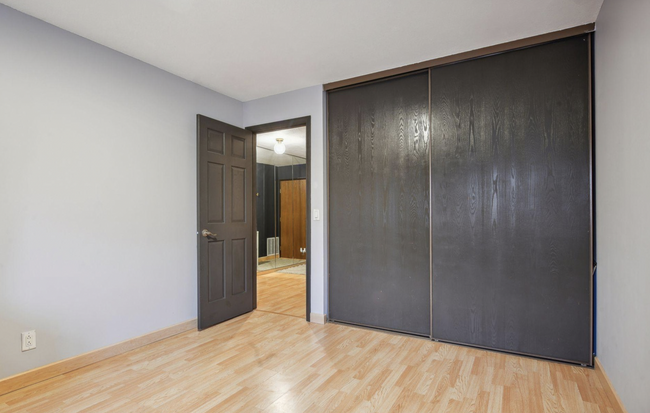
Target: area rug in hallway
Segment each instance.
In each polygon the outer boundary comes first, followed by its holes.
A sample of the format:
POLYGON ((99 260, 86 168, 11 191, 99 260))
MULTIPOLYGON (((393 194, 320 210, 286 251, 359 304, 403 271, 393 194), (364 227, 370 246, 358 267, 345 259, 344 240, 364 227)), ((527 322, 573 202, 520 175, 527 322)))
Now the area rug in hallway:
POLYGON ((297 274, 306 275, 306 264, 302 264, 297 266, 289 268, 279 271, 281 273, 293 274, 297 274))
POLYGON ((258 267, 257 270, 258 272, 271 270, 277 268, 285 267, 293 264, 297 262, 297 260, 289 258, 275 258, 277 259, 272 259, 258 263, 258 267))

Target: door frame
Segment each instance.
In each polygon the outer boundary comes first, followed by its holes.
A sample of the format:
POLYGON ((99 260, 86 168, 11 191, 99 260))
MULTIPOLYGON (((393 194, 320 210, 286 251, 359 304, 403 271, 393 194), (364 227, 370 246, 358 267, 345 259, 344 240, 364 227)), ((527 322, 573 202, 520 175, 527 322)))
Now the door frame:
MULTIPOLYGON (((263 124, 250 126, 244 128, 253 132, 253 145, 255 149, 253 152, 253 164, 257 164, 256 154, 257 142, 257 134, 305 126, 306 128, 306 185, 306 246, 307 250, 306 255, 306 321, 310 322, 311 304, 311 198, 311 116, 300 117, 263 124)), ((257 250, 258 246, 256 242, 253 253, 255 271, 253 273, 253 308, 257 309, 257 250)), ((253 239, 256 239, 257 224, 256 217, 256 201, 253 204, 253 239)), ((256 183, 256 168, 253 169, 253 182, 256 183)))

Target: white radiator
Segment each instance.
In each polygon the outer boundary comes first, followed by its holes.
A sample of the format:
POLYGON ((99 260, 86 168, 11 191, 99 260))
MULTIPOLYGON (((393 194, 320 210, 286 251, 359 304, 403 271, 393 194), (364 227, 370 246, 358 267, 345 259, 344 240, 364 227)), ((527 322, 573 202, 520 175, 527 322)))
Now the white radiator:
POLYGON ((277 254, 279 254, 279 246, 280 246, 279 242, 279 237, 270 237, 272 238, 267 238, 267 256, 277 254))

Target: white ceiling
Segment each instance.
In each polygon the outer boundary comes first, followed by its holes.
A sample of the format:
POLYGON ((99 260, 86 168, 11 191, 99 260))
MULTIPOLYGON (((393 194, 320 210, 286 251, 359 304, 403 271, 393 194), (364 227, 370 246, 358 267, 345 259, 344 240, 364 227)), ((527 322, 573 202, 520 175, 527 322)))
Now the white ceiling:
POLYGON ((278 138, 282 138, 286 148, 285 155, 291 155, 303 158, 306 158, 306 126, 288 129, 287 129, 264 133, 257 133, 257 146, 265 149, 273 150, 278 138))
POLYGON ((330 82, 588 23, 595 22, 602 0, 274 0, 35 0, 0 0, 4 4, 236 99, 245 101, 301 88, 330 82))
POLYGON ((284 166, 305 164, 306 163, 304 158, 297 157, 285 154, 280 155, 271 150, 264 148, 258 147, 256 148, 257 160, 257 164, 264 164, 278 166, 284 166))

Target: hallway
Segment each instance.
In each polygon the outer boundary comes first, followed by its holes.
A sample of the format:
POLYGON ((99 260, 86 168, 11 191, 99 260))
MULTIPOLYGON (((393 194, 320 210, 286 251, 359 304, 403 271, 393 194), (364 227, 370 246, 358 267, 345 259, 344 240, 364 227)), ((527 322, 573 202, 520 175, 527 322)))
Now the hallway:
POLYGON ((293 316, 302 318, 306 318, 306 276, 302 274, 297 274, 287 273, 295 266, 286 270, 264 274, 258 274, 258 285, 257 289, 258 299, 258 305, 257 310, 293 316))

